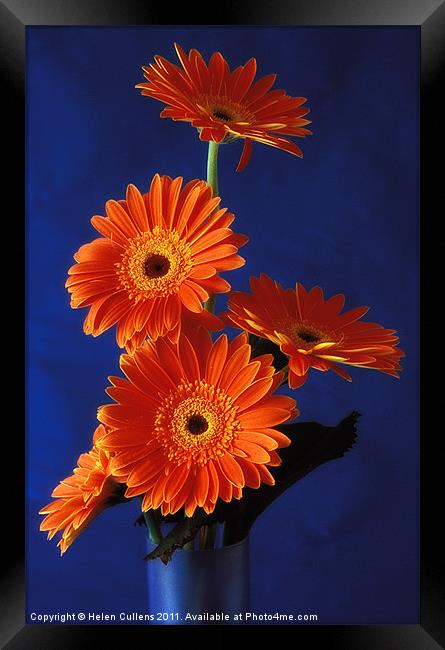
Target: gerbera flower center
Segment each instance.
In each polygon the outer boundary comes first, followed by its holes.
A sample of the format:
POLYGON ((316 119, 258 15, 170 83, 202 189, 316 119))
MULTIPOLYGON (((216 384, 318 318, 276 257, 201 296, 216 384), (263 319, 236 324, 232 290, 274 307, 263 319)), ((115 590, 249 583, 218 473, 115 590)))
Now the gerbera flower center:
POLYGON ((240 428, 240 424, 236 416, 237 408, 233 404, 231 397, 221 389, 209 384, 204 380, 196 380, 192 383, 182 383, 166 397, 156 413, 154 427, 156 436, 161 445, 166 449, 169 460, 174 461, 179 465, 185 462, 201 465, 224 454, 231 445, 232 441, 237 435, 240 428))
POLYGON ((281 321, 278 325, 277 330, 280 331, 291 339, 299 349, 310 350, 316 345, 320 343, 331 342, 339 342, 339 336, 333 332, 329 331, 315 323, 304 321, 298 321, 289 318, 281 321))
POLYGON ((208 428, 208 423, 206 419, 202 415, 198 414, 193 414, 189 419, 187 426, 191 434, 196 435, 200 435, 204 433, 208 428))
POLYGON ((163 255, 155 254, 149 256, 145 261, 144 265, 144 269, 146 276, 150 278, 154 278, 161 277, 167 274, 170 267, 170 262, 168 258, 163 255))
POLYGON ((319 332, 313 329, 309 328, 305 326, 302 326, 298 328, 297 327, 296 332, 297 336, 305 342, 310 343, 319 342, 321 337, 319 332))
POLYGON ((250 123, 254 117, 242 104, 235 102, 226 96, 205 96, 199 100, 199 105, 214 118, 224 123, 237 122, 250 123))
POLYGON ((165 230, 157 226, 152 230, 130 239, 120 263, 116 264, 119 278, 122 286, 128 291, 129 297, 138 301, 144 299, 151 299, 177 293, 181 285, 192 269, 193 263, 190 245, 182 239, 176 230, 165 230))
POLYGON ((213 116, 216 118, 225 122, 228 122, 233 120, 233 118, 228 112, 223 109, 217 109, 213 111, 213 116))

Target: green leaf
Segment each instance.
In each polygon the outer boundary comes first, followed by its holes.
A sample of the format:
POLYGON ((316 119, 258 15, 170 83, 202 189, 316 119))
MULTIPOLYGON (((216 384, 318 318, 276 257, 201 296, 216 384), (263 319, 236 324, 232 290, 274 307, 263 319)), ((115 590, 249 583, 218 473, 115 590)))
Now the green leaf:
POLYGON ((245 488, 243 498, 226 503, 219 500, 214 512, 209 516, 199 507, 191 518, 185 518, 182 512, 164 519, 169 522, 180 521, 162 541, 145 559, 151 560, 160 558, 166 565, 176 550, 192 540, 201 526, 216 522, 225 523, 224 545, 237 543, 247 536, 256 519, 285 491, 324 463, 341 458, 354 445, 357 438, 356 426, 360 414, 354 411, 336 426, 332 427, 313 422, 303 422, 276 427, 293 440, 289 447, 278 450, 283 462, 280 467, 271 469, 276 482, 274 486, 263 485, 258 489, 245 488))
POLYGON ((169 562, 174 551, 182 547, 189 542, 193 540, 197 532, 201 526, 208 523, 214 517, 208 515, 201 509, 197 509, 192 518, 183 518, 160 543, 154 550, 145 557, 146 560, 153 560, 159 558, 165 565, 169 562))

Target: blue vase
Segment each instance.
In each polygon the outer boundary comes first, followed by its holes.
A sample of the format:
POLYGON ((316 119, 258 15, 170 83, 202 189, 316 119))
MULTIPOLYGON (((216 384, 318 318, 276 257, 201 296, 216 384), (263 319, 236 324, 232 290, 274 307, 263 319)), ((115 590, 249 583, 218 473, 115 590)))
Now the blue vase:
MULTIPOLYGON (((242 542, 230 546, 209 550, 177 550, 168 564, 164 565, 159 559, 147 562, 148 582, 148 597, 149 611, 153 616, 153 624, 187 625, 200 624, 238 624, 237 614, 243 613, 249 610, 249 539, 245 538, 242 542)), ((150 551, 154 547, 149 543, 150 551)))

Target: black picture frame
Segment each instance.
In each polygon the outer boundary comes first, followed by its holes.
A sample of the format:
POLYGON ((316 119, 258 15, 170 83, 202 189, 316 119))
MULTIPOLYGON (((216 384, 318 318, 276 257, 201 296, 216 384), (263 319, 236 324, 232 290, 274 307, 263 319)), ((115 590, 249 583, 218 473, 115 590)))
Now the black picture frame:
MULTIPOLYGON (((420 234, 422 267, 421 294, 422 319, 420 332, 422 367, 420 461, 421 478, 420 603, 419 625, 312 625, 294 626, 292 632, 295 643, 319 643, 332 650, 411 650, 431 650, 445 646, 445 586, 441 580, 444 563, 445 538, 438 525, 441 511, 441 439, 443 435, 437 416, 441 402, 439 381, 431 379, 434 355, 439 353, 434 340, 442 328, 434 316, 438 294, 432 291, 441 259, 441 242, 433 233, 434 221, 440 218, 433 194, 443 186, 440 140, 443 109, 440 101, 440 82, 445 60, 445 3, 439 0, 289 0, 275 3, 255 1, 227 3, 194 11, 188 6, 179 11, 145 0, 4 0, 0 4, 0 62, 3 96, 3 155, 6 162, 4 193, 12 198, 8 216, 4 215, 4 246, 9 248, 18 235, 7 231, 8 224, 20 225, 18 209, 25 194, 25 133, 24 129, 25 63, 25 36, 27 27, 33 25, 232 25, 309 25, 313 26, 350 25, 411 25, 419 27, 421 43, 421 131, 412 135, 413 139, 421 136, 421 207, 420 234), (6 135, 12 135, 11 145, 6 145, 6 135)), ((134 626, 32 626, 24 624, 25 564, 23 521, 24 488, 26 479, 24 470, 25 444, 17 429, 3 436, 9 440, 8 458, 15 458, 15 462, 6 462, 2 502, 4 552, 2 566, 0 643, 9 650, 24 648, 74 648, 98 638, 101 646, 121 647, 123 638, 129 646, 129 635, 135 634, 148 643, 157 629, 134 626)), ((4 347, 12 355, 9 369, 21 367, 16 352, 23 348, 23 333, 19 321, 16 327, 9 325, 4 347), (17 337, 16 345, 12 344, 11 333, 17 337)), ((194 628, 202 640, 209 634, 208 646, 222 648, 230 628, 194 628)), ((23 284, 18 283, 9 287, 10 295, 2 296, 12 314, 21 314, 23 284)), ((179 632, 179 628, 162 628, 164 639, 179 632)), ((24 236, 19 227, 18 239, 24 236)))

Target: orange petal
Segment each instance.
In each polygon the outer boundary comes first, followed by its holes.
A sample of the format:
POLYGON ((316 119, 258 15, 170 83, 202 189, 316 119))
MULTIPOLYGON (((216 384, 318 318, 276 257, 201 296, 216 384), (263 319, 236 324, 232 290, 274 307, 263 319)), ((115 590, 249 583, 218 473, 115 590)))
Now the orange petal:
POLYGON ((184 372, 179 360, 177 354, 167 342, 165 338, 160 338, 157 344, 156 348, 158 355, 160 364, 175 384, 179 385, 184 376, 184 372))
POLYGON ((240 466, 235 459, 230 453, 226 452, 223 456, 219 457, 219 465, 222 472, 227 479, 233 485, 237 487, 244 487, 245 481, 243 473, 240 466))
POLYGON ((278 446, 277 442, 273 439, 262 433, 250 431, 243 431, 240 437, 243 440, 254 443, 262 447, 267 451, 271 451, 277 448, 278 446))
POLYGON ((196 500, 194 496, 194 494, 190 494, 186 500, 184 504, 184 507, 185 513, 187 517, 192 517, 196 509, 197 505, 196 500))
POLYGON ((205 375, 209 384, 214 385, 218 383, 222 371, 226 362, 226 359, 228 347, 228 342, 226 334, 220 336, 214 344, 210 353, 207 359, 206 373, 205 375))
POLYGON ((221 467, 219 463, 215 462, 215 467, 218 475, 219 491, 218 495, 223 501, 228 502, 232 501, 233 491, 233 486, 231 482, 227 479, 222 471, 221 467))
POLYGON ((278 448, 286 447, 290 445, 292 440, 285 435, 279 431, 275 429, 271 428, 267 428, 262 430, 261 432, 271 438, 276 441, 278 448))
POLYGON ((194 488, 194 493, 198 506, 202 507, 207 499, 209 488, 209 476, 206 465, 197 467, 194 488))
POLYGON ((159 225, 161 227, 164 225, 162 211, 162 193, 161 180, 159 174, 155 174, 150 187, 150 191, 148 197, 150 209, 150 214, 153 226, 159 225))
POLYGON ((179 295, 181 301, 184 306, 191 311, 196 313, 200 313, 203 309, 201 301, 191 287, 184 283, 183 283, 180 290, 179 295))
POLYGON ((293 389, 296 389, 300 387, 305 384, 306 380, 307 382, 308 374, 307 373, 303 375, 298 375, 290 371, 289 374, 288 379, 289 387, 293 389))
POLYGON ((241 438, 237 438, 233 444, 233 452, 235 455, 237 450, 241 450, 245 455, 246 459, 254 463, 267 463, 270 461, 270 457, 269 453, 264 450, 264 448, 241 438))
POLYGON ((274 478, 268 469, 263 465, 258 464, 256 466, 261 478, 261 481, 267 484, 272 486, 275 485, 275 480, 274 478))
POLYGON ((163 471, 166 458, 165 451, 161 449, 150 454, 146 459, 146 460, 138 464, 131 472, 126 482, 127 482, 128 487, 135 487, 150 480, 155 477, 161 472, 163 471))
POLYGON ((175 467, 168 477, 168 481, 166 481, 164 489, 164 496, 165 500, 169 502, 179 493, 187 479, 189 475, 189 471, 187 467, 187 463, 183 463, 182 465, 175 467))
POLYGON ((245 137, 242 153, 236 169, 237 172, 242 172, 246 167, 250 159, 252 151, 252 140, 245 137))
POLYGON ((165 486, 168 481, 170 477, 164 473, 159 476, 156 482, 151 491, 151 507, 154 509, 158 508, 164 501, 164 492, 165 486))
POLYGON ((245 483, 248 487, 256 489, 260 486, 261 480, 259 472, 256 465, 251 462, 240 457, 237 457, 237 461, 243 473, 245 479, 245 483))
POLYGON ((129 184, 127 190, 127 194, 126 196, 129 209, 134 220, 140 232, 145 232, 149 230, 149 225, 144 201, 140 192, 133 184, 129 184))
POLYGON ((285 421, 289 418, 290 413, 289 410, 285 409, 270 407, 253 409, 250 411, 244 412, 239 415, 239 420, 243 428, 244 429, 255 430, 258 428, 272 427, 285 421))
MULTIPOLYGON (((105 449, 110 449, 113 451, 117 448, 123 448, 139 446, 144 444, 148 440, 147 429, 146 425, 141 427, 123 427, 116 431, 112 431, 103 438, 100 442, 100 446, 105 449)), ((98 415, 98 419, 101 419, 101 414, 99 410, 98 415)))
POLYGON ((138 230, 130 216, 128 214, 118 202, 114 200, 109 200, 106 204, 106 211, 109 218, 112 223, 115 224, 126 237, 134 237, 139 234, 138 230))
POLYGON ((273 381, 272 377, 267 376, 260 379, 255 380, 251 385, 246 388, 237 396, 236 401, 239 408, 239 412, 242 412, 261 400, 270 391, 273 381))
POLYGON ((280 457, 278 453, 275 451, 270 451, 269 453, 270 457, 270 461, 269 461, 268 465, 273 467, 278 466, 280 466, 282 462, 280 457))
POLYGON ((219 482, 218 473, 212 460, 207 463, 207 467, 209 479, 208 499, 213 503, 216 503, 219 493, 219 482))
POLYGON ((179 340, 179 353, 183 369, 188 380, 193 381, 200 378, 200 373, 198 360, 194 349, 190 342, 186 336, 181 336, 179 340))
POLYGON ((261 367, 261 362, 253 361, 240 370, 238 374, 234 377, 230 383, 226 383, 225 388, 234 400, 245 390, 247 386, 251 385, 258 373, 261 367))
POLYGON ((219 384, 222 388, 226 388, 239 373, 239 371, 247 365, 250 359, 251 349, 250 345, 244 343, 244 345, 240 339, 241 345, 237 347, 227 362, 221 376, 219 384))
POLYGON ((216 271, 214 267, 210 265, 201 264, 194 267, 190 273, 189 277, 198 280, 207 279, 212 277, 215 275, 216 271))
POLYGON ((133 425, 137 427, 146 427, 148 431, 153 422, 151 414, 150 415, 151 409, 146 407, 142 404, 136 406, 132 406, 124 404, 110 404, 100 407, 100 421, 111 426, 121 423, 121 425, 133 425))
POLYGON ((207 292, 212 293, 225 293, 231 290, 231 286, 226 280, 221 277, 217 275, 213 275, 213 277, 205 279, 200 280, 199 283, 207 292))

